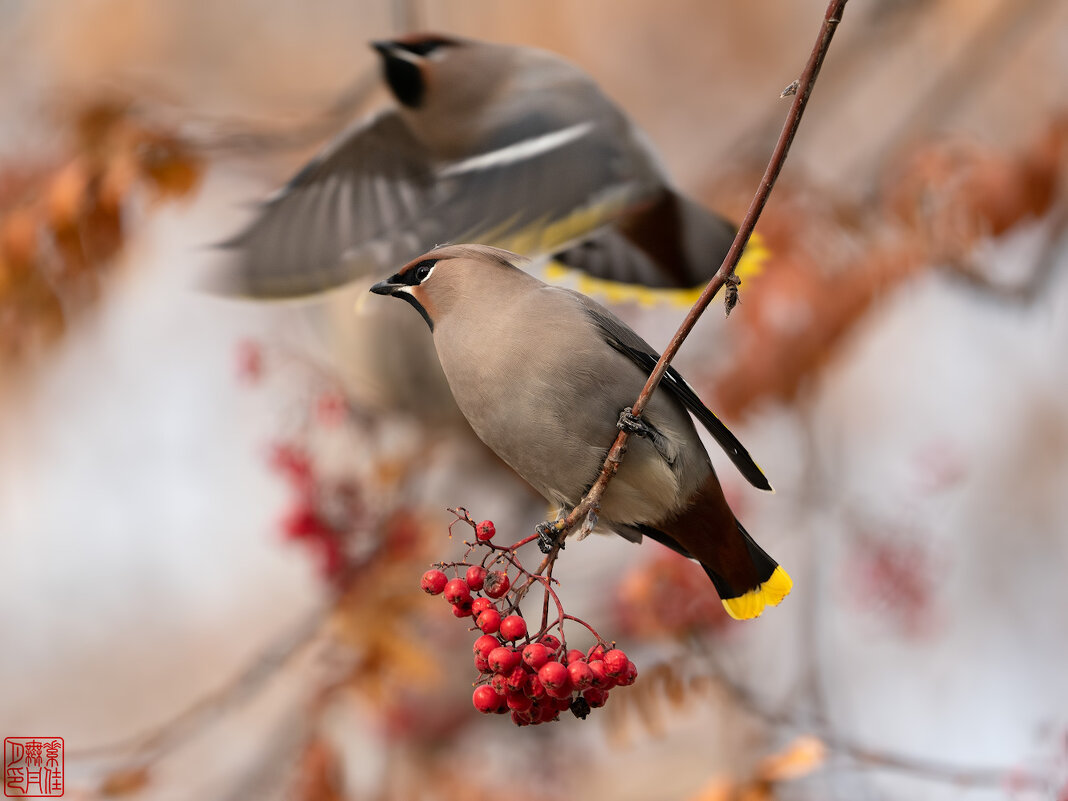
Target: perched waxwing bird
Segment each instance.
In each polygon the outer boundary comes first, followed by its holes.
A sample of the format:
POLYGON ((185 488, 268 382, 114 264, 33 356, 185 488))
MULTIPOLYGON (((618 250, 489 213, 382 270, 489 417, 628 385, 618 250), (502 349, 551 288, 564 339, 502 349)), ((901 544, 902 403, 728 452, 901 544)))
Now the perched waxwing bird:
MULTIPOLYGON (((480 439, 551 503, 568 510, 576 506, 596 479, 627 408, 638 395, 659 357, 639 335, 601 305, 578 292, 546 284, 522 270, 522 258, 506 251, 479 245, 454 245, 432 250, 372 287, 371 292, 400 298, 413 306, 430 327, 436 352, 458 407, 480 439)), ((777 605, 793 586, 788 574, 748 535, 729 507, 690 414, 706 427, 746 479, 762 490, 772 487, 740 442, 702 402, 677 371, 669 369, 640 419, 629 419, 639 432, 628 441, 628 453, 602 498, 600 524, 634 541, 646 535, 702 563, 730 615, 741 620, 758 616, 766 606, 777 605)))
POLYGON ((215 289, 228 294, 266 299, 316 295, 365 277, 375 278, 442 242, 476 241, 507 247, 530 256, 557 255, 562 264, 601 279, 656 288, 689 288, 705 283, 718 268, 736 232, 730 223, 676 192, 645 136, 586 73, 554 54, 536 49, 439 35, 421 34, 372 44, 381 58, 382 76, 396 103, 342 133, 261 207, 249 226, 223 244, 229 255, 212 281, 215 289))

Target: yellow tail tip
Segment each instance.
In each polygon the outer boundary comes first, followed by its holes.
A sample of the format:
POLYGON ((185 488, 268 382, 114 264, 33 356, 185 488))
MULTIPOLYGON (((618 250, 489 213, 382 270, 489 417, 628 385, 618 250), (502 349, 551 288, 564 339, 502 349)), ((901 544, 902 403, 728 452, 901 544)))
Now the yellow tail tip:
POLYGON ((781 566, 777 566, 770 577, 756 588, 734 598, 722 599, 723 606, 731 617, 737 620, 751 619, 760 616, 766 606, 776 606, 788 595, 792 588, 792 580, 781 566))

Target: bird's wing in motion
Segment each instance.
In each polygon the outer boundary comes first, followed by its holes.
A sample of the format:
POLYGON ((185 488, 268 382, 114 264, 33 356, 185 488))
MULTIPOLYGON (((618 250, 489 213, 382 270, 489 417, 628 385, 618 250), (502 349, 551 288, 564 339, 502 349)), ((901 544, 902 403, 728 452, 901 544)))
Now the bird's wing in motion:
MULTIPOLYGON (((663 388, 681 402, 702 424, 710 433, 741 473, 753 486, 763 490, 772 490, 771 485, 749 453, 735 436, 703 402, 675 368, 669 366, 657 388, 663 388)), ((631 329, 604 308, 578 293, 573 293, 581 299, 591 317, 603 333, 606 341, 613 348, 627 356, 647 374, 651 374, 659 358, 659 354, 631 329)))
POLYGON ((621 153, 589 121, 547 131, 544 120, 530 118, 525 138, 517 128, 515 141, 457 161, 436 162, 395 111, 387 111, 354 128, 321 153, 260 208, 258 215, 242 232, 222 244, 229 257, 214 285, 225 293, 262 298, 285 298, 324 292, 364 276, 379 276, 444 242, 480 241, 527 253, 547 252, 575 240, 614 217, 623 208, 651 191, 631 181, 621 153))
POLYGON ((599 278, 654 288, 694 288, 707 283, 719 268, 735 236, 736 229, 730 222, 691 200, 666 187, 655 200, 627 209, 612 226, 600 228, 583 241, 554 255, 554 259, 564 265, 599 278))

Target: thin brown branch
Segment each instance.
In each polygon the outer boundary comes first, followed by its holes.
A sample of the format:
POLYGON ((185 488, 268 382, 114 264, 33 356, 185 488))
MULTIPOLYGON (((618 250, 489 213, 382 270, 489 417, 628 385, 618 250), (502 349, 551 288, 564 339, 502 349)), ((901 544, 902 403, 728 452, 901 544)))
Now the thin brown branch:
MULTIPOLYGON (((714 297, 724 285, 737 286, 738 280, 734 273, 746 245, 766 204, 771 191, 781 171, 833 36, 848 0, 830 0, 817 40, 802 74, 783 128, 754 197, 723 263, 693 306, 664 351, 631 409, 633 415, 640 416, 672 360, 701 315, 714 297)), ((591 515, 596 518, 606 486, 618 470, 624 455, 628 434, 621 430, 609 451, 600 475, 583 500, 561 521, 557 521, 558 540, 591 515)))

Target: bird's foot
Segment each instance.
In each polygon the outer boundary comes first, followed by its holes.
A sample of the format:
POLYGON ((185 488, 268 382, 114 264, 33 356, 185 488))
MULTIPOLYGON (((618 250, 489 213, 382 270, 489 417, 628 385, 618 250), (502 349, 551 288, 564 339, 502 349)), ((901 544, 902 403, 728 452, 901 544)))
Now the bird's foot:
POLYGON ((551 553, 558 543, 561 550, 565 547, 562 536, 561 526, 560 525, 562 521, 547 521, 537 525, 536 529, 538 536, 538 543, 539 549, 543 554, 547 554, 551 553))
POLYGON ((631 413, 631 407, 626 407, 621 411, 616 427, 630 434, 642 437, 651 438, 653 434, 653 430, 642 418, 631 413))
POLYGON ((647 439, 659 453, 668 465, 674 467, 676 462, 677 450, 664 435, 651 424, 647 422, 641 417, 632 414, 631 407, 627 407, 621 411, 617 424, 617 428, 630 434, 647 439))

